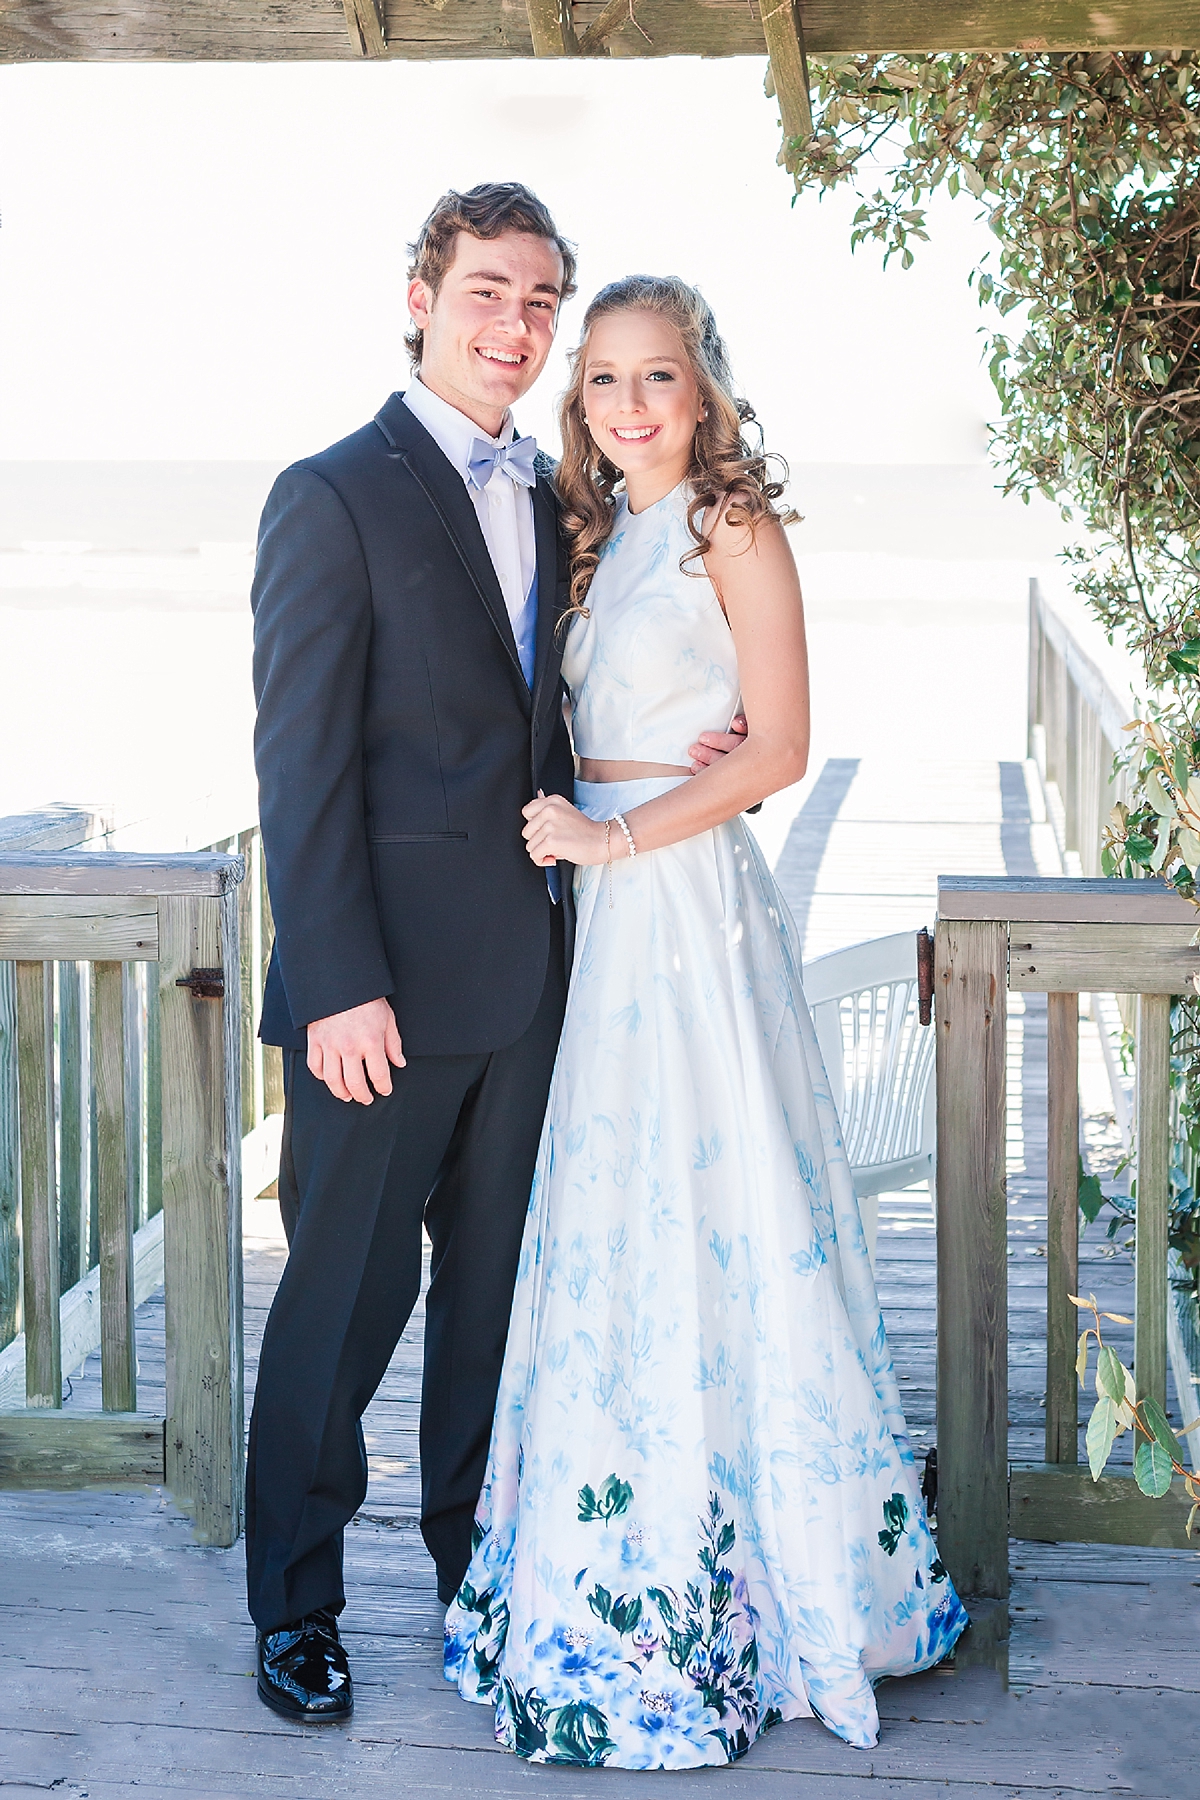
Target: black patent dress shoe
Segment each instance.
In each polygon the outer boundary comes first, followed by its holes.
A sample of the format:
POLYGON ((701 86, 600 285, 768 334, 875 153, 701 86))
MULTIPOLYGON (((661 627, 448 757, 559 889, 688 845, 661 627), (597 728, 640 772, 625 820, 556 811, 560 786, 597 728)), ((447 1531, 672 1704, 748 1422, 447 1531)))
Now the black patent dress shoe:
POLYGON ((353 1690, 347 1657, 340 1640, 336 1616, 327 1609, 320 1609, 281 1629, 257 1634, 257 1687, 260 1700, 283 1716, 314 1723, 333 1722, 347 1719, 353 1710, 353 1690))

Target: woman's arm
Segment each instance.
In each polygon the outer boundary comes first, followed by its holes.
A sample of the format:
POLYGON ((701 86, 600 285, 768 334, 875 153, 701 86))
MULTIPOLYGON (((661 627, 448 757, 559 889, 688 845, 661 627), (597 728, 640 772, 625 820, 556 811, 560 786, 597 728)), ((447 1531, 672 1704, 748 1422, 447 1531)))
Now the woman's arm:
MULTIPOLYGON (((676 788, 625 815, 639 852, 664 847, 709 830, 771 794, 798 781, 805 773, 809 743, 808 663, 801 592, 793 556, 781 525, 764 518, 753 535, 748 527, 730 523, 724 511, 711 529, 712 548, 703 561, 729 620, 737 653, 748 732, 743 742, 676 788)), ((557 859, 590 865, 606 861, 604 825, 587 819, 563 799, 555 796, 537 799, 524 809, 527 822, 524 834, 531 857, 539 864, 557 859)), ((612 831, 609 838, 613 861, 628 854, 623 833, 612 831)))

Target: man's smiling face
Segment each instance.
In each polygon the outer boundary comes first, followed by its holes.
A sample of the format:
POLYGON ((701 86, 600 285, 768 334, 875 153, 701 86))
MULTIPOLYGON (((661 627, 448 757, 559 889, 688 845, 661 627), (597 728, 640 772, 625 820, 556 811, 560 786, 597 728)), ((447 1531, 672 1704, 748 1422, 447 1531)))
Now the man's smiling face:
POLYGON ((409 314, 424 334, 420 372, 423 383, 493 436, 499 432, 506 410, 533 385, 552 347, 563 276, 562 258, 552 239, 510 230, 487 240, 460 231, 451 263, 435 295, 420 277, 409 283, 409 314))

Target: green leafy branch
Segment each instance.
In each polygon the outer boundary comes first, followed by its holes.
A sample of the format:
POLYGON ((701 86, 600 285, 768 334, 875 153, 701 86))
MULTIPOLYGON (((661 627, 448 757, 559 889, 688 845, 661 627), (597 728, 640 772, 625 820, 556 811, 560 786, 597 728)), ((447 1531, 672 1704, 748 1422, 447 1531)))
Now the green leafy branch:
MULTIPOLYGON (((1087 1378, 1090 1340, 1095 1339, 1097 1355, 1095 1381, 1097 1400, 1086 1429, 1086 1445, 1092 1478, 1097 1481, 1108 1462, 1114 1442, 1127 1430, 1135 1432, 1134 1477, 1141 1492, 1159 1499, 1169 1491, 1175 1477, 1182 1477, 1191 1505, 1186 1526, 1189 1538, 1200 1509, 1200 1478, 1185 1467, 1182 1448, 1159 1403, 1152 1396, 1137 1400, 1133 1374, 1102 1339, 1101 1318, 1126 1325, 1133 1322, 1125 1316, 1100 1311, 1094 1295, 1085 1299, 1070 1294, 1073 1305, 1094 1315, 1094 1325, 1086 1327, 1079 1337, 1076 1371, 1081 1387, 1087 1378)), ((1200 1425, 1199 1418, 1182 1428, 1185 1435, 1200 1425)))

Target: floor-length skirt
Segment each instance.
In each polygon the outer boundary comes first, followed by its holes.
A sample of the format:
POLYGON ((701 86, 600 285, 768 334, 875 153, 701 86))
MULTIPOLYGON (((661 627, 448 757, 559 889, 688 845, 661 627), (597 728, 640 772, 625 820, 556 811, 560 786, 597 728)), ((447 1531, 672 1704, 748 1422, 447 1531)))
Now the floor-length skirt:
MULTIPOLYGON (((446 1671, 465 1698, 495 1705, 497 1739, 530 1760, 639 1768, 682 1768, 733 1761, 773 1722, 815 1714, 853 1746, 877 1742, 876 1681, 929 1668, 947 1654, 967 1621, 928 1530, 839 1125, 803 995, 795 928, 751 833, 741 820, 615 867, 578 871, 576 948, 568 1006, 534 1180, 472 1565, 446 1620, 446 1671)), ((627 811, 676 784, 661 780, 579 787, 579 805, 596 819, 627 811)))

